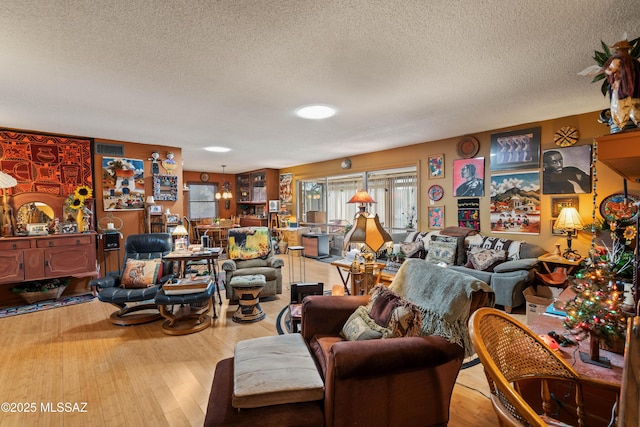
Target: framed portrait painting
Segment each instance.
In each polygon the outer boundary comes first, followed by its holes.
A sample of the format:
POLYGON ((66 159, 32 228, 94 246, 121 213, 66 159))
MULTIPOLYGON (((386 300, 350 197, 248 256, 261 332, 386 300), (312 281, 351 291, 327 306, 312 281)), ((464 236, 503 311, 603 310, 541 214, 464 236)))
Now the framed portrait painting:
POLYGON ((542 194, 583 194, 590 193, 592 188, 591 163, 591 145, 582 145, 563 148, 556 148, 543 151, 542 160, 542 169, 543 173, 542 184, 542 194))
POLYGON ((480 197, 484 196, 484 156, 479 158, 463 159, 456 159, 453 163, 453 191, 455 197, 480 197))
POLYGON ((431 229, 444 229, 444 206, 428 206, 428 227, 431 229))
POLYGON ((491 136, 490 161, 490 171, 510 170, 539 168, 540 159, 540 127, 493 134, 491 136))
POLYGON ((444 154, 437 154, 428 156, 427 160, 428 166, 428 179, 437 179, 445 177, 444 160, 444 154))
POLYGON ((491 194, 490 209, 491 231, 495 233, 540 234, 540 181, 539 172, 517 172, 491 175, 491 194))

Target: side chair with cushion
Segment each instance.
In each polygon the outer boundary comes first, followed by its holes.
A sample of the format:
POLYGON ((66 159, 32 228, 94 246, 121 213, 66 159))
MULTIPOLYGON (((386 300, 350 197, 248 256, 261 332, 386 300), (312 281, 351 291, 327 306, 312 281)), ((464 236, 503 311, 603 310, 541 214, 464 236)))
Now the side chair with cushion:
POLYGON ((551 349, 541 338, 511 316, 495 309, 483 308, 474 313, 469 322, 470 333, 473 345, 484 368, 491 394, 491 401, 501 426, 564 426, 607 425, 608 421, 601 418, 596 421, 593 417, 595 411, 611 415, 611 408, 599 408, 599 400, 611 395, 615 402, 620 393, 620 387, 604 381, 587 378, 579 375, 568 362, 551 349), (586 403, 589 396, 596 397, 592 402, 586 403))
POLYGON ((120 308, 109 317, 112 324, 123 326, 139 324, 161 319, 161 317, 153 300, 163 284, 173 278, 173 262, 161 260, 163 256, 171 252, 173 243, 171 235, 167 233, 148 233, 127 236, 124 246, 124 257, 122 269, 120 276, 108 276, 91 280, 89 286, 97 290, 99 301, 110 303, 120 308))
POLYGON ((282 293, 282 277, 281 268, 284 264, 282 259, 275 256, 271 242, 271 237, 268 227, 242 227, 229 229, 227 258, 221 266, 225 273, 225 286, 227 298, 236 302, 238 298, 231 285, 231 278, 238 276, 261 275, 265 276, 266 284, 258 297, 267 297, 282 293))

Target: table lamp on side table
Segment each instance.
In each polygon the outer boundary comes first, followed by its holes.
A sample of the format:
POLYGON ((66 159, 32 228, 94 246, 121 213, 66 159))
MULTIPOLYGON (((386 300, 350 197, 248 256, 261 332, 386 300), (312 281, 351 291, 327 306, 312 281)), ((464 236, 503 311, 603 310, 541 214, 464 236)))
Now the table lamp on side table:
POLYGON ((563 207, 554 225, 555 229, 563 230, 567 235, 567 248, 562 254, 564 258, 574 261, 578 261, 581 257, 576 251, 572 249, 572 236, 579 230, 583 229, 584 225, 578 212, 575 207, 563 207))
POLYGON ((172 232, 172 236, 174 237, 175 241, 175 251, 186 251, 188 247, 188 232, 182 223, 179 223, 172 232))

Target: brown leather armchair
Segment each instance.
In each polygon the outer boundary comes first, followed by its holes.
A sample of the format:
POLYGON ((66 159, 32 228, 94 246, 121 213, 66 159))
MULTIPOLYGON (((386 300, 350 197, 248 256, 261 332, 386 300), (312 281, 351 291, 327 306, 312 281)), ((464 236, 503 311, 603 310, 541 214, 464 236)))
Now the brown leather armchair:
MULTIPOLYGON (((280 426, 287 425, 336 427, 357 425, 370 427, 405 426, 446 426, 449 419, 449 406, 454 385, 465 356, 465 348, 436 335, 355 341, 346 341, 339 334, 347 320, 357 307, 368 303, 370 296, 348 296, 338 297, 320 295, 304 297, 302 311, 302 336, 309 347, 324 381, 324 399, 320 401, 275 405, 237 411, 232 407, 231 398, 233 391, 233 358, 221 360, 217 365, 204 426, 280 426)), ((460 294, 453 292, 465 308, 461 312, 465 327, 471 313, 482 306, 492 305, 494 298, 490 287, 470 276, 446 269, 452 274, 434 270, 431 274, 448 277, 439 284, 424 278, 414 283, 417 288, 434 288, 451 285, 446 280, 453 278, 458 282, 478 284, 477 290, 460 294)))
MULTIPOLYGON (((399 425, 408 426, 445 426, 449 419, 449 407, 453 388, 464 358, 464 349, 439 336, 406 337, 390 339, 358 341, 345 341, 339 334, 345 322, 359 305, 367 304, 369 296, 350 296, 340 297, 308 296, 303 303, 302 333, 316 360, 325 383, 324 415, 326 427, 350 426, 354 425, 381 426, 399 425)), ((470 313, 485 305, 489 299, 487 293, 481 291, 473 293, 470 313)))

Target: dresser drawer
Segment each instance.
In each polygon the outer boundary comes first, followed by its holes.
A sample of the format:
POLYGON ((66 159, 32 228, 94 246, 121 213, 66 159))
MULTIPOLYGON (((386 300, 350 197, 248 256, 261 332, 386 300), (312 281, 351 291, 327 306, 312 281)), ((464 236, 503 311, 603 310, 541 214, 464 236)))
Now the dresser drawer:
POLYGON ((63 238, 38 239, 36 244, 38 248, 62 247, 67 246, 73 246, 86 245, 91 244, 93 236, 91 235, 85 235, 80 234, 76 235, 66 236, 63 238))
POLYGON ((31 241, 29 240, 19 240, 1 241, 0 239, 0 250, 8 250, 23 249, 27 249, 31 247, 31 241))

